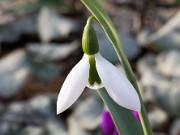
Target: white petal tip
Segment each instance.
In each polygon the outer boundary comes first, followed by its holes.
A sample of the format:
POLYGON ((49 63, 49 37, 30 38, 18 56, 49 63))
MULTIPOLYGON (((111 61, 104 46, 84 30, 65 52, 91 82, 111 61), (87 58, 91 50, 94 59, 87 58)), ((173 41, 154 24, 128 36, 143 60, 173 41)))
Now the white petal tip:
POLYGON ((60 114, 58 110, 57 112, 57 115, 60 114))
POLYGON ((57 106, 57 113, 56 111, 57 115, 63 112, 61 108, 60 110, 58 103, 57 106))
POLYGON ((61 113, 61 111, 57 110, 57 115, 61 113))
POLYGON ((132 110, 137 112, 140 113, 141 111, 141 106, 140 99, 135 106, 134 104, 134 108, 132 110))
POLYGON ((57 106, 57 115, 61 113, 61 112, 57 106))
MULTIPOLYGON (((57 113, 56 111, 57 115, 65 111, 69 106, 66 104, 63 105, 62 102, 61 103, 58 99, 57 104, 57 113)), ((66 101, 66 103, 67 103, 67 102, 66 101)))
POLYGON ((136 109, 132 110, 135 111, 139 113, 141 112, 141 108, 136 109))

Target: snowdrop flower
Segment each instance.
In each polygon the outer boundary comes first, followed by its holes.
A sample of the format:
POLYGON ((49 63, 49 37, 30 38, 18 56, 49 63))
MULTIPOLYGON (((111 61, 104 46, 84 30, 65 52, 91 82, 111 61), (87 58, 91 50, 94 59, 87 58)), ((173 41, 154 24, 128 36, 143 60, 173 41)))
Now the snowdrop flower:
POLYGON ((99 52, 99 50, 98 41, 93 27, 91 23, 92 22, 88 20, 87 24, 85 27, 83 34, 82 42, 82 46, 84 54, 82 59, 78 62, 70 72, 64 82, 58 96, 57 105, 57 114, 58 114, 64 111, 68 108, 76 101, 83 91, 86 86, 93 89, 99 89, 103 87, 105 87, 110 96, 115 102, 121 106, 122 106, 131 110, 140 111, 140 102, 139 97, 136 91, 132 85, 119 69, 118 69, 113 65, 105 59, 103 58, 99 52))

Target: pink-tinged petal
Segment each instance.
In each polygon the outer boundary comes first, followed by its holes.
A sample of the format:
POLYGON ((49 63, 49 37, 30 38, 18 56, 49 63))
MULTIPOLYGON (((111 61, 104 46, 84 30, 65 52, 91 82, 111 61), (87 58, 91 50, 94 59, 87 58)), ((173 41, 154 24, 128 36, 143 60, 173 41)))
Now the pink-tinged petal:
POLYGON ((141 122, 140 119, 139 113, 135 111, 132 111, 134 115, 139 122, 141 122))
POLYGON ((111 116, 109 112, 108 111, 104 111, 102 114, 102 118, 101 127, 102 130, 105 135, 109 135, 113 133, 115 128, 115 126, 111 116))
POLYGON ((95 55, 97 71, 104 86, 111 97, 117 104, 131 110, 136 110, 134 111, 140 112, 140 107, 141 109, 139 97, 135 89, 129 81, 123 74, 122 72, 109 62, 106 60, 105 60, 99 53, 95 55))
POLYGON ((119 135, 117 128, 115 127, 113 135, 119 135))
POLYGON ((89 70, 90 66, 89 63, 88 56, 84 54, 83 58, 78 62, 70 72, 67 77, 65 81, 62 86, 62 87, 58 96, 57 105, 57 114, 58 114, 64 111, 68 108, 76 101, 83 91, 85 87, 88 82, 89 70))

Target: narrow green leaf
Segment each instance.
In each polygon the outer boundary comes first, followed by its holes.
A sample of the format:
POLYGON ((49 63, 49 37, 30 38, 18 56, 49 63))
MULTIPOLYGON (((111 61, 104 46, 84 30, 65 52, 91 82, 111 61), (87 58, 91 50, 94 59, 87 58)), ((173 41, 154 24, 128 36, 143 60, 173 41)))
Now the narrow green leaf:
POLYGON ((106 104, 109 109, 115 123, 117 128, 121 135, 143 135, 143 131, 141 126, 140 124, 134 116, 132 112, 129 110, 120 106, 114 102, 108 94, 105 88, 101 88, 103 89, 98 90, 99 95, 100 95, 104 102, 106 104))

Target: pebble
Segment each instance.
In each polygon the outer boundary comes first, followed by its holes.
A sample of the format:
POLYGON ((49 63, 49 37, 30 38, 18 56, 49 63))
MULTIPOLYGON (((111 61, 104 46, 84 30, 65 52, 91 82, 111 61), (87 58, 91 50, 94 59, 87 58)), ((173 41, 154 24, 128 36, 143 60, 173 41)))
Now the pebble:
POLYGON ((10 72, 0 77, 0 93, 3 98, 9 98, 14 96, 23 89, 26 84, 27 81, 30 74, 30 69, 28 68, 22 68, 14 72, 10 72))
POLYGON ((151 125, 153 129, 157 129, 161 127, 168 119, 168 117, 167 113, 162 110, 158 108, 156 109, 155 109, 148 114, 148 117, 151 125))
POLYGON ((180 135, 180 119, 179 118, 175 120, 172 125, 170 131, 170 135, 180 135))
POLYGON ((77 123, 74 119, 69 119, 69 123, 68 121, 69 124, 68 135, 94 135, 92 133, 87 131, 84 129, 78 124, 77 123))
POLYGON ((3 98, 8 98, 12 97, 18 93, 24 87, 31 72, 31 63, 28 54, 22 49, 18 49, 3 57, 0 61, 0 93, 3 98))
POLYGON ((75 109, 75 110, 72 115, 71 115, 69 119, 72 119, 77 122, 75 123, 77 124, 84 129, 89 130, 93 130, 95 129, 100 125, 101 121, 101 114, 103 110, 103 106, 102 101, 101 103, 99 99, 92 97, 90 97, 84 101, 80 103, 79 104, 75 109), (92 124, 89 124, 90 123, 92 124))
POLYGON ((41 44, 37 43, 29 43, 26 48, 27 48, 28 52, 31 53, 32 56, 36 59, 44 61, 53 61, 58 60, 58 61, 68 57, 70 55, 79 47, 79 43, 78 41, 74 41, 70 43, 59 44, 51 43, 48 44, 44 43, 41 44))
POLYGON ((177 84, 168 85, 167 82, 163 82, 165 83, 160 83, 158 87, 155 89, 154 90, 154 96, 156 99, 156 101, 161 108, 166 111, 169 115, 174 116, 180 116, 180 97, 179 99, 180 95, 180 88, 179 90, 180 86, 179 83, 177 84))
POLYGON ((27 34, 31 35, 37 32, 36 25, 35 17, 33 16, 28 15, 28 17, 23 17, 20 19, 15 20, 17 21, 13 21, 11 22, 0 26, 0 35, 1 35, 0 37, 1 41, 8 42, 14 42, 20 39, 20 36, 23 34, 27 34), (25 27, 22 27, 23 26, 25 27))
MULTIPOLYGON (((104 57, 108 60, 113 63, 115 62, 119 62, 119 60, 115 51, 111 43, 105 34, 100 27, 96 25, 95 28, 99 42, 100 51, 103 57, 104 57)), ((137 42, 131 35, 123 33, 121 33, 119 34, 124 51, 126 55, 129 60, 135 59, 140 53, 141 51, 137 43, 137 42)))
POLYGON ((180 47, 180 37, 179 39, 180 34, 179 30, 180 26, 178 22, 180 21, 180 11, 178 11, 167 23, 156 32, 154 33, 152 33, 152 31, 148 29, 143 31, 139 34, 138 39, 138 40, 140 44, 148 47, 148 46, 157 50, 164 50, 175 49, 179 49, 180 47))
POLYGON ((179 56, 180 52, 177 50, 171 50, 169 51, 165 51, 159 54, 156 59, 154 58, 153 57, 152 61, 148 61, 148 59, 145 55, 145 58, 144 58, 138 62, 138 70, 141 76, 140 82, 144 95, 143 97, 144 101, 149 101, 155 103, 155 102, 159 105, 161 109, 165 110, 170 116, 180 116, 179 114, 180 108, 180 99, 179 101, 180 91, 179 93, 180 83, 179 56), (143 69, 142 67, 144 67, 144 71, 143 69))
POLYGON ((54 119, 49 120, 46 124, 46 126, 45 126, 48 131, 48 134, 46 135, 70 135, 68 134, 67 134, 67 130, 66 132, 65 127, 63 123, 59 120, 58 121, 54 119))
POLYGON ((31 125, 33 126, 30 125, 26 127, 21 131, 20 135, 46 135, 47 132, 46 129, 40 126, 35 126, 31 125))
POLYGON ((64 17, 61 15, 60 15, 54 10, 46 7, 42 8, 38 16, 37 25, 38 30, 39 34, 41 40, 46 43, 47 42, 51 41, 53 39, 61 39, 66 38, 68 37, 70 33, 75 32, 79 30, 79 25, 77 21, 64 17))
POLYGON ((159 70, 155 69, 153 70, 148 70, 145 72, 144 73, 141 79, 141 83, 142 81, 143 85, 148 86, 152 86, 157 85, 157 83, 161 80, 163 80, 163 76, 159 70))
POLYGON ((171 50, 173 51, 167 51, 160 54, 157 59, 157 65, 159 69, 159 71, 160 69, 162 73, 168 76, 180 78, 180 58, 179 60, 180 56, 180 51, 176 50, 171 50))
POLYGON ((13 135, 19 135, 19 133, 22 129, 22 126, 18 125, 20 124, 15 123, 11 123, 7 121, 8 122, 1 122, 0 125, 0 134, 3 135, 12 135, 13 132, 13 135))
POLYGON ((45 62, 37 61, 35 63, 34 61, 33 71, 33 75, 40 81, 44 81, 44 82, 53 80, 54 79, 55 79, 61 75, 61 71, 58 66, 57 64, 51 62, 43 61, 45 62))
POLYGON ((146 72, 145 71, 153 70, 153 69, 156 64, 156 56, 155 55, 150 53, 151 54, 148 54, 141 58, 137 63, 137 67, 138 73, 142 74, 146 72))
POLYGON ((21 68, 27 67, 31 66, 30 65, 29 57, 25 50, 21 49, 16 49, 18 50, 15 50, 7 55, 4 56, 0 61, 0 76, 3 76, 1 75, 6 74, 10 72, 13 72, 21 68))
POLYGON ((55 113, 56 115, 56 110, 55 112, 56 108, 53 100, 54 98, 54 96, 52 95, 46 95, 40 94, 42 95, 37 95, 29 100, 28 102, 28 106, 37 113, 44 117, 46 117, 46 118, 54 116, 55 113))

